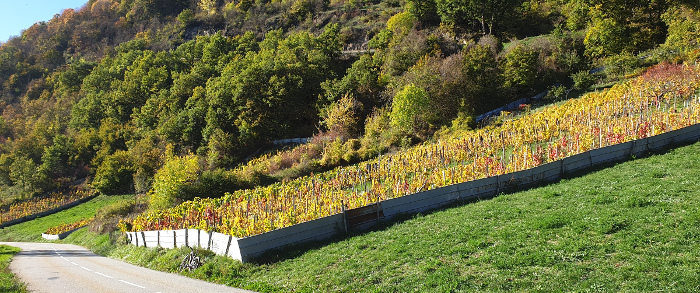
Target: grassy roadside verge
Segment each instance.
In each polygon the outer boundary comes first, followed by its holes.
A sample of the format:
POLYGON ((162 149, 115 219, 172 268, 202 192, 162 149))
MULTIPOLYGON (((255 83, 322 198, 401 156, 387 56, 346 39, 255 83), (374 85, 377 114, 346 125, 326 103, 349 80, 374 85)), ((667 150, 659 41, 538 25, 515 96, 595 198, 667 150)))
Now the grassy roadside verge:
POLYGON ((21 250, 18 248, 4 245, 0 245, 0 292, 17 293, 22 293, 27 292, 25 284, 21 283, 9 270, 9 265, 11 258, 21 250))
MULTIPOLYGON (((272 255, 258 264, 245 264, 203 252, 205 266, 183 274, 200 279, 263 292, 285 291, 308 292, 387 292, 532 291, 668 291, 691 292, 700 290, 700 199, 700 142, 661 154, 634 160, 547 186, 500 196, 494 199, 409 217, 405 221, 390 223, 380 229, 331 242, 292 249, 278 256, 272 255)), ((137 248, 120 244, 119 233, 99 235, 82 228, 64 241, 83 245, 101 254, 158 270, 176 272, 179 262, 190 249, 137 248)))

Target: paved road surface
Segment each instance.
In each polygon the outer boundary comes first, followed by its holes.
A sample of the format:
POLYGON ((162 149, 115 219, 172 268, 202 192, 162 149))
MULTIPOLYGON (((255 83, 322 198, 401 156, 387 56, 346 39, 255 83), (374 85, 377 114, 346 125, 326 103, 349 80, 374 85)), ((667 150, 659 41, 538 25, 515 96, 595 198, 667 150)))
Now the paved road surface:
POLYGON ((218 292, 252 292, 244 290, 223 286, 189 278, 179 275, 156 271, 133 265, 117 260, 99 256, 84 248, 76 245, 47 243, 38 243, 0 242, 2 244, 19 247, 23 250, 15 256, 10 264, 10 268, 23 282, 27 283, 30 292, 50 292, 54 293, 63 292, 79 293, 86 292, 131 292, 135 293, 178 292, 190 293, 203 292, 209 293, 218 292))

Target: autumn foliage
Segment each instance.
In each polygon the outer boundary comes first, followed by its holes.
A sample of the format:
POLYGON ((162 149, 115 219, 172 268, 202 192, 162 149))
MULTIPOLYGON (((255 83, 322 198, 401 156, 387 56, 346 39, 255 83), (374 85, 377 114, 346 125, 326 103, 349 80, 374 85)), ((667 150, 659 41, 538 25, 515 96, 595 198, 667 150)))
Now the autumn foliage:
POLYGON ((61 192, 55 192, 45 197, 34 199, 13 204, 0 212, 0 223, 2 223, 51 210, 91 196, 94 194, 90 191, 80 190, 76 190, 65 193, 61 192))
POLYGON ((56 235, 70 231, 88 225, 93 219, 94 218, 90 218, 86 219, 84 218, 77 221, 70 223, 63 223, 57 226, 52 227, 48 228, 45 234, 56 235))
POLYGON ((700 100, 697 94, 700 84, 700 69, 695 66, 663 64, 652 68, 641 76, 603 91, 588 94, 581 98, 514 117, 505 116, 501 125, 488 127, 467 133, 461 136, 425 144, 359 164, 264 187, 238 191, 217 199, 197 199, 185 202, 173 208, 145 213, 121 227, 135 231, 169 229, 194 228, 220 232, 239 237, 250 236, 341 212, 342 208, 355 208, 379 201, 449 185, 530 168, 590 150, 663 133, 698 123, 700 100))

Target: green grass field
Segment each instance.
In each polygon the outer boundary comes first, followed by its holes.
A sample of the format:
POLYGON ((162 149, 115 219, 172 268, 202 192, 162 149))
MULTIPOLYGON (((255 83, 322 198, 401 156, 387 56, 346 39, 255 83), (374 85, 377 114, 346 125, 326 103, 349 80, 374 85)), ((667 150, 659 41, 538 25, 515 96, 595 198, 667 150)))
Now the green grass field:
POLYGON ((11 258, 21 250, 18 248, 4 245, 0 245, 0 292, 16 293, 20 293, 27 292, 25 285, 18 280, 9 270, 8 268, 11 258))
MULTIPOLYGON (((283 291, 308 292, 458 292, 489 291, 536 291, 617 292, 658 291, 697 292, 700 288, 700 142, 661 154, 634 160, 547 186, 511 194, 503 194, 494 199, 450 208, 421 215, 414 215, 372 231, 340 239, 290 249, 284 253, 269 255, 259 263, 245 264, 201 251, 206 265, 184 275, 264 292, 283 291)), ((65 241, 82 244, 109 256, 159 270, 176 271, 180 261, 189 249, 138 248, 131 246, 111 243, 119 237, 115 234, 99 236, 84 229, 69 236, 65 241)))

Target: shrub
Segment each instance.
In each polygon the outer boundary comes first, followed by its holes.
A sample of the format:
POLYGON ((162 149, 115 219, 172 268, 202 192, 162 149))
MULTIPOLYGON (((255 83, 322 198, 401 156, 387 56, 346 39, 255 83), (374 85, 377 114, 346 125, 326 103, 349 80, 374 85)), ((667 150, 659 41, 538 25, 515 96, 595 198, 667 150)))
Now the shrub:
POLYGON ((169 146, 166 152, 166 157, 165 162, 162 168, 156 172, 154 179, 153 187, 149 193, 149 205, 151 209, 161 209, 168 208, 175 205, 179 201, 188 198, 186 194, 187 186, 192 184, 199 176, 200 168, 197 156, 190 154, 183 156, 174 156, 172 153, 172 147, 169 146))
POLYGON ((189 185, 183 187, 182 200, 190 200, 196 197, 205 198, 215 198, 223 196, 226 192, 230 192, 247 187, 236 176, 234 172, 222 169, 203 171, 201 175, 196 181, 189 185))
POLYGON ((616 79, 632 73, 636 70, 640 69, 641 64, 640 59, 636 56, 632 54, 628 53, 623 53, 606 58, 604 63, 606 67, 605 71, 609 78, 616 79))
POLYGON ((580 71, 571 75, 571 77, 574 82, 574 88, 581 90, 587 89, 588 88, 593 85, 595 81, 595 77, 586 70, 582 71, 580 71))

